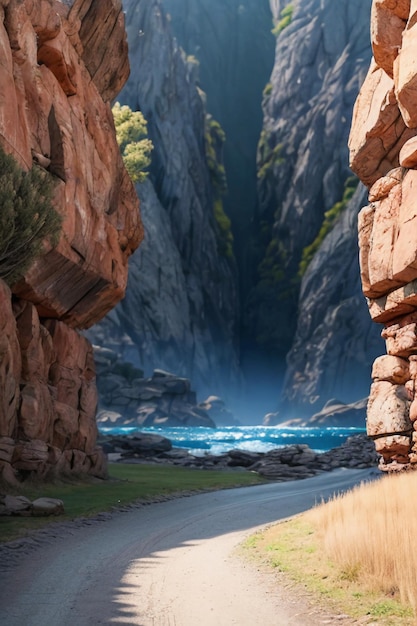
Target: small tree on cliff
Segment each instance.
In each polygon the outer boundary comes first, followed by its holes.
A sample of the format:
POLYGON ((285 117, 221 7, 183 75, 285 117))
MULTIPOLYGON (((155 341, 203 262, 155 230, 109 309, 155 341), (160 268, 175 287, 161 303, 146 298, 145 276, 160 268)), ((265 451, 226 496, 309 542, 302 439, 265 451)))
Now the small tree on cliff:
POLYGON ((52 203, 53 189, 54 185, 52 176, 37 165, 27 172, 23 170, 12 156, 7 154, 0 147, 0 278, 10 285, 16 283, 24 274, 36 257, 41 254, 44 240, 49 240, 53 246, 58 242, 62 221, 61 217, 54 209, 52 203))
POLYGON ((153 144, 147 137, 147 123, 143 115, 140 111, 134 112, 126 105, 121 106, 117 101, 112 109, 115 124, 117 141, 122 155, 125 166, 133 182, 143 182, 147 176, 147 172, 143 171, 151 164, 151 153, 153 149, 153 144))

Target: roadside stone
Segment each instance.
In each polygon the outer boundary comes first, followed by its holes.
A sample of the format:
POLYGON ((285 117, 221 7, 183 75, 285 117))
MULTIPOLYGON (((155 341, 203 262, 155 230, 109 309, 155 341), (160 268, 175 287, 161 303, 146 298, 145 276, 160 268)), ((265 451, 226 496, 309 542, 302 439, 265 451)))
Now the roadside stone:
POLYGON ((32 502, 32 516, 46 516, 59 515, 64 513, 64 504, 62 500, 58 499, 50 498, 46 497, 42 497, 37 499, 32 502))
POLYGON ((30 516, 32 513, 33 506, 31 501, 27 498, 23 496, 18 496, 7 495, 3 496, 0 496, 0 516, 30 516))

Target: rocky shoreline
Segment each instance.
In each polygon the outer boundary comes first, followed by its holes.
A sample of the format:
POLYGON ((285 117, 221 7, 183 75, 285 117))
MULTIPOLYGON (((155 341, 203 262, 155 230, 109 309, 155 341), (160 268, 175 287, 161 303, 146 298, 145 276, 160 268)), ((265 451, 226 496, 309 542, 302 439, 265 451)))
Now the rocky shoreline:
POLYGON ((378 466, 379 455, 377 455, 373 442, 366 434, 358 434, 350 437, 340 446, 323 453, 317 453, 305 444, 298 444, 276 449, 265 453, 251 452, 240 450, 231 450, 227 454, 196 456, 181 448, 175 448, 169 440, 161 436, 138 433, 130 436, 101 436, 100 443, 107 454, 110 462, 146 464, 164 464, 206 470, 246 470, 256 472, 266 479, 276 481, 287 481, 306 478, 338 468, 361 469, 378 466))

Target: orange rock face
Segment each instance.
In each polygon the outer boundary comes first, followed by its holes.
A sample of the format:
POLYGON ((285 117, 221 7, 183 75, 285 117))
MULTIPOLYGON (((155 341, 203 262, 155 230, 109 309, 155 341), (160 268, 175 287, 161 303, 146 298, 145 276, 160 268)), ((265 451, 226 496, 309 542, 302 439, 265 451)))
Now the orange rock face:
POLYGON ((143 237, 136 192, 124 168, 116 140, 110 104, 128 77, 129 68, 121 0, 75 0, 71 3, 54 0, 0 0, 0 145, 28 170, 34 162, 49 171, 55 180, 54 206, 63 218, 62 234, 56 248, 45 247, 44 254, 35 261, 20 282, 12 286, 13 297, 8 287, 0 281, 0 473, 9 483, 32 472, 42 476, 64 473, 90 473, 103 476, 106 472, 104 455, 96 446, 97 430, 95 420, 97 397, 93 356, 90 343, 75 330, 87 327, 99 320, 123 297, 127 281, 128 259, 143 237))
POLYGON ((381 455, 381 468, 388 471, 399 469, 417 469, 417 251, 417 211, 416 206, 417 176, 417 2, 413 0, 373 0, 371 38, 375 57, 356 103, 349 143, 352 169, 370 189, 369 197, 370 205, 363 209, 359 217, 360 260, 362 284, 372 318, 385 326, 382 335, 386 342, 388 356, 381 357, 375 362, 372 374, 374 380, 369 401, 367 426, 369 435, 375 438, 376 449, 381 455))
POLYGON ((110 101, 127 78, 129 69, 121 3, 108 0, 98 3, 77 0, 71 8, 56 0, 24 1, 9 0, 0 9, 0 42, 2 57, 6 61, 0 65, 0 84, 8 86, 3 91, 0 106, 0 144, 20 161, 23 167, 30 168, 34 161, 44 165, 56 178, 55 206, 64 219, 61 239, 57 248, 46 253, 32 266, 21 283, 14 286, 13 291, 20 297, 35 303, 43 316, 57 318, 76 328, 87 327, 103 317, 123 296, 127 279, 127 259, 140 242, 143 235, 135 190, 123 166, 115 137, 110 101))

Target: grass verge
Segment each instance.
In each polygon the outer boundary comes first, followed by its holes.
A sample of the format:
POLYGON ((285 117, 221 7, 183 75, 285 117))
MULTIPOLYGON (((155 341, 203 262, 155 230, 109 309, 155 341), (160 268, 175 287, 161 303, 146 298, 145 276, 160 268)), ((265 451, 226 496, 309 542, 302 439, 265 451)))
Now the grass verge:
POLYGON ((9 541, 24 536, 53 522, 71 520, 78 517, 86 517, 110 510, 114 507, 126 505, 139 500, 149 500, 162 496, 178 494, 185 492, 195 492, 261 484, 265 482, 259 475, 244 471, 204 471, 170 466, 109 464, 109 480, 100 480, 47 484, 23 484, 19 494, 34 499, 43 496, 64 500, 65 514, 58 517, 43 518, 31 517, 0 517, 0 541, 9 541))
POLYGON ((416 537, 414 526, 417 518, 417 505, 411 496, 417 477, 414 473, 401 476, 388 476, 375 483, 360 486, 347 494, 302 515, 271 527, 250 537, 244 544, 244 550, 255 559, 280 572, 309 594, 313 602, 333 611, 345 614, 364 623, 380 626, 409 626, 417 624, 413 608, 417 602, 416 560, 413 555, 409 538, 416 537))

